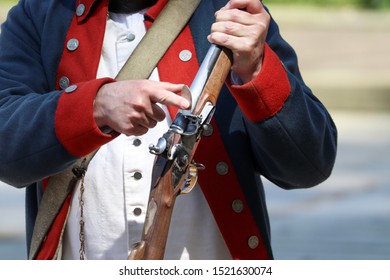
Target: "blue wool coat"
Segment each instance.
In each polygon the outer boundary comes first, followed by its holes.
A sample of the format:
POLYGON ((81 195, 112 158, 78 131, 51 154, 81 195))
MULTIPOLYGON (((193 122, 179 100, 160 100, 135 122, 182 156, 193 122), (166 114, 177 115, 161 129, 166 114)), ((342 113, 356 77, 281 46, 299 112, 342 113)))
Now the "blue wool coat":
MULTIPOLYGON (((94 94, 101 85, 113 81, 109 79, 95 80, 97 66, 96 59, 100 55, 102 39, 100 24, 104 27, 107 0, 21 0, 10 12, 6 21, 2 26, 0 38, 0 180, 17 187, 26 187, 27 240, 29 244, 42 191, 42 180, 69 167, 79 158, 110 141, 112 137, 98 131, 91 115, 94 94), (75 26, 80 33, 80 50, 68 55, 66 47, 70 26, 75 26), (69 72, 70 83, 79 85, 76 93, 66 94, 59 83, 64 74, 69 72), (76 15, 76 9, 81 2, 87 8, 82 15, 76 15), (84 59, 94 56, 90 63, 84 59), (86 32, 92 27, 96 32, 86 32)), ((228 82, 221 92, 215 115, 215 136, 203 139, 199 148, 199 162, 206 162, 207 174, 201 175, 201 185, 233 258, 257 258, 264 256, 272 258, 269 222, 260 174, 283 189, 308 188, 323 182, 331 173, 336 155, 337 137, 336 128, 328 112, 302 80, 294 50, 281 37, 277 24, 272 18, 268 33, 263 68, 258 77, 247 85, 233 86, 228 82), (260 242, 264 254, 252 254, 247 245, 253 225, 260 242), (231 206, 235 196, 240 196, 245 208, 242 213, 247 219, 233 213, 231 206), (212 166, 222 162, 227 163, 228 174, 219 174, 212 166), (240 222, 254 220, 252 225, 240 222)), ((214 19, 214 13, 227 2, 203 0, 188 25, 189 33, 182 35, 182 42, 190 38, 196 53, 196 61, 201 62, 209 46, 206 38, 214 19)), ((164 69, 164 65, 175 65, 172 54, 167 54, 159 70, 164 69)), ((187 66, 178 63, 174 81, 178 81, 187 66)), ((153 21, 152 15, 148 20, 153 21)))

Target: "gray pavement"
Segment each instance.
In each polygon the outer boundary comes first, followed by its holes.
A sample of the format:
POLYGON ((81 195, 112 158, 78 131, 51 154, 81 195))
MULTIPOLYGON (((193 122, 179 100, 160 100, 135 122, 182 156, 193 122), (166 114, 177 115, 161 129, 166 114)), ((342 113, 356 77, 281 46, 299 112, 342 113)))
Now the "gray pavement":
POLYGON ((332 176, 325 182, 312 189, 287 191, 279 189, 268 182, 266 190, 270 212, 273 240, 276 259, 390 259, 390 138, 390 113, 371 113, 336 111, 331 112, 339 130, 339 146, 338 155, 332 176))
MULTIPOLYGON (((315 93, 330 109, 339 131, 339 147, 337 160, 333 174, 327 181, 312 189, 288 191, 282 190, 266 181, 266 190, 271 220, 274 252, 276 259, 390 259, 390 110, 390 56, 388 52, 390 45, 390 12, 365 12, 346 9, 338 10, 310 9, 293 6, 287 9, 271 5, 272 13, 279 23, 284 37, 293 45, 299 55, 302 74, 315 93)), ((23 191, 13 189, 0 183, 0 259, 21 259, 25 258, 23 236, 24 232, 23 191)))

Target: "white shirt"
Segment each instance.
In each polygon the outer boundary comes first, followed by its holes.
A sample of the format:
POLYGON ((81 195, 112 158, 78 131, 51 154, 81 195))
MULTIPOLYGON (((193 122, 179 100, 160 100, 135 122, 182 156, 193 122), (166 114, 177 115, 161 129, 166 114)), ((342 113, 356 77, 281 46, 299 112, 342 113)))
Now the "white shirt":
MULTIPOLYGON (((85 178, 84 207, 86 259, 126 259, 133 245, 140 240, 144 223, 151 182, 151 173, 154 156, 149 153, 148 146, 153 143, 167 131, 171 120, 165 106, 162 106, 167 115, 167 119, 160 123, 146 134, 140 137, 121 135, 111 142, 101 147, 91 162, 85 178)), ((208 206, 199 187, 197 185, 190 194, 177 197, 171 224, 165 256, 166 259, 231 259, 228 251, 208 206)), ((97 77, 115 77, 118 72, 146 32, 144 24, 144 11, 130 15, 112 14, 108 17, 100 64, 97 77)), ((62 259, 79 259, 79 252, 80 246, 79 235, 80 207, 79 203, 80 195, 78 186, 71 202, 71 208, 67 225, 64 234, 63 250, 62 259)), ((157 67, 149 78, 158 81, 159 77, 157 67)))

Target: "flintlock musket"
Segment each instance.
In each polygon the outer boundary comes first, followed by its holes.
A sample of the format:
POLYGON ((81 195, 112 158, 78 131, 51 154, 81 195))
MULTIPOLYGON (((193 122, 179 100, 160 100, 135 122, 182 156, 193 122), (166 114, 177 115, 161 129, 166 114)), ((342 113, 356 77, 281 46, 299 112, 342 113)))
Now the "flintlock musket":
POLYGON ((167 240, 170 223, 176 197, 180 195, 189 193, 195 185, 197 180, 197 171, 205 166, 193 162, 193 157, 202 135, 207 133, 212 129, 210 124, 219 94, 232 65, 232 59, 230 50, 215 45, 211 45, 190 87, 185 87, 181 94, 191 99, 191 109, 179 111, 167 132, 159 139, 157 145, 149 145, 150 152, 156 155, 155 162, 153 167, 151 188, 145 221, 143 230, 142 239, 134 248, 129 255, 129 259, 156 259, 163 259, 167 240))

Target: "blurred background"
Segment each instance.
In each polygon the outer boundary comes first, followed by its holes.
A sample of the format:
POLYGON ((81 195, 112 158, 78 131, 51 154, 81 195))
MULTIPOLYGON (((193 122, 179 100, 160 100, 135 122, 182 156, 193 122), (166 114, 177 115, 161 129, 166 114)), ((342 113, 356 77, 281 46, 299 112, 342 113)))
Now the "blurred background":
MULTIPOLYGON (((306 82, 320 99, 329 109, 338 128, 339 136, 339 144, 338 155, 332 176, 325 182, 313 189, 284 191, 266 181, 266 191, 271 220, 273 248, 276 259, 348 259, 353 260, 390 259, 390 53, 390 0, 263 0, 280 26, 282 35, 296 49, 302 74, 306 82)), ((0 182, 0 259, 25 259, 24 222, 24 191, 15 189, 0 182)), ((18 1, 12 0, 1 0, 0 9, 0 22, 4 22, 8 9, 18 1)))

